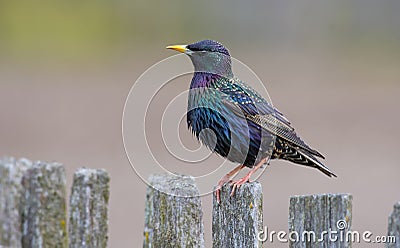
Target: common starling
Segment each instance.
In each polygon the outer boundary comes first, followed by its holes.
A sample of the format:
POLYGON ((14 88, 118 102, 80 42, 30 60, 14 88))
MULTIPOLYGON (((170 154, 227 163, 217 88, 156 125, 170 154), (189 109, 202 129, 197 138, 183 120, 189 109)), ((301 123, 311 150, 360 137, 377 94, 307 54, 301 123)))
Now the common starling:
POLYGON ((231 57, 229 52, 221 43, 211 40, 204 40, 187 45, 175 45, 166 47, 181 52, 189 56, 194 66, 195 70, 190 86, 188 100, 187 123, 189 128, 199 141, 218 154, 240 165, 228 173, 220 180, 216 189, 217 202, 220 201, 220 188, 243 168, 247 167, 251 168, 247 175, 236 181, 232 181, 231 197, 236 189, 249 180, 251 175, 271 159, 283 159, 302 165, 316 168, 330 177, 337 176, 316 158, 325 158, 322 154, 310 147, 298 136, 288 120, 251 87, 233 75, 231 64, 231 57))

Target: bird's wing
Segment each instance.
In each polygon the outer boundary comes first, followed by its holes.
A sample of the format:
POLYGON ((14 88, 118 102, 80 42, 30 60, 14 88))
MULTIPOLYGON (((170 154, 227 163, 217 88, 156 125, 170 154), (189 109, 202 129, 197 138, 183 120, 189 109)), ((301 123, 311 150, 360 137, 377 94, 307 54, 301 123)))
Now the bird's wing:
POLYGON ((301 148, 319 157, 324 158, 322 154, 313 149, 298 137, 293 127, 291 127, 290 122, 284 117, 282 113, 272 106, 253 89, 251 87, 240 81, 231 79, 228 83, 218 88, 223 94, 222 104, 231 110, 238 116, 245 118, 257 124, 269 132, 287 141, 293 145, 301 148))
POLYGON ((265 115, 273 114, 277 120, 286 125, 290 128, 290 122, 279 110, 275 108, 270 104, 255 90, 250 86, 246 84, 237 78, 229 79, 229 87, 223 89, 223 92, 229 95, 233 100, 241 105, 252 114, 254 115, 258 114, 265 115))

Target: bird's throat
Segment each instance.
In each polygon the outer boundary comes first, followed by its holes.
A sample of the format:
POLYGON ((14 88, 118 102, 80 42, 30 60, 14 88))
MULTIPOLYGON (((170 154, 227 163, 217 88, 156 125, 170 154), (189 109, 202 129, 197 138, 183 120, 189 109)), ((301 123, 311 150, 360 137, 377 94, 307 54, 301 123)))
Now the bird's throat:
POLYGON ((216 74, 205 72, 198 72, 196 71, 193 76, 190 87, 190 89, 205 88, 207 88, 213 86, 213 84, 222 78, 222 76, 216 74))

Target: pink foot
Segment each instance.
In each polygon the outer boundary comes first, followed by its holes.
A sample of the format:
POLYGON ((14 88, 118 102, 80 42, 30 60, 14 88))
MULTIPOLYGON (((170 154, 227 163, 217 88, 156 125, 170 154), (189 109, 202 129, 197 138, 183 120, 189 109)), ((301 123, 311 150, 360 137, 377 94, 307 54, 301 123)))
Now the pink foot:
POLYGON ((250 173, 248 174, 242 178, 236 181, 231 182, 232 188, 230 195, 231 196, 233 196, 235 192, 235 190, 239 188, 245 183, 250 181, 250 177, 251 175, 250 173))
POLYGON ((237 181, 234 181, 230 184, 233 186, 231 192, 230 196, 233 196, 235 192, 236 189, 241 187, 244 183, 249 182, 250 180, 251 175, 259 169, 263 164, 268 162, 269 161, 269 157, 265 157, 267 158, 262 159, 256 166, 252 168, 250 172, 245 176, 237 181))
POLYGON ((231 179, 227 176, 229 175, 225 175, 218 183, 218 184, 215 191, 217 200, 217 203, 220 204, 220 193, 223 185, 231 179))
POLYGON ((244 166, 245 165, 240 165, 238 166, 228 173, 219 181, 215 191, 216 192, 216 196, 218 204, 220 204, 220 192, 222 187, 226 182, 230 181, 230 178, 239 172, 244 166))

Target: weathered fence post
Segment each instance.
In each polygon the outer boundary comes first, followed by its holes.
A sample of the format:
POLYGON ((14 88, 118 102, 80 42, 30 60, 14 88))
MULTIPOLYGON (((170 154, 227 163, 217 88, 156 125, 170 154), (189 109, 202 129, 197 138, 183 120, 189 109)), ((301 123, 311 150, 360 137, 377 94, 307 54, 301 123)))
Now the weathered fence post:
POLYGON ((21 240, 22 236, 20 207, 21 198, 23 194, 23 188, 21 184, 22 178, 28 167, 32 165, 30 161, 25 159, 17 160, 14 158, 1 158, 0 161, 0 247, 13 247, 18 248, 22 247, 21 240))
POLYGON ((400 248, 400 202, 397 202, 394 206, 392 214, 389 216, 388 223, 388 236, 394 236, 395 238, 394 242, 388 242, 386 245, 387 248, 400 248))
POLYGON ((66 180, 64 167, 58 163, 34 162, 27 170, 22 179, 23 193, 20 206, 22 218, 22 247, 67 247, 66 214, 66 180))
POLYGON ((204 247, 204 236, 201 203, 198 190, 192 177, 186 176, 179 176, 168 174, 162 175, 152 175, 149 179, 149 184, 146 197, 144 238, 143 247, 147 248, 154 247, 204 247))
POLYGON ((288 238, 290 242, 290 247, 296 248, 311 247, 351 247, 351 236, 347 235, 351 227, 352 213, 352 196, 348 194, 322 194, 320 195, 292 196, 290 199, 289 216, 289 233, 288 238))
POLYGON ((215 193, 213 197, 213 218, 212 222, 213 248, 223 248, 227 247, 234 248, 244 247, 249 248, 262 247, 262 242, 258 238, 259 232, 262 231, 263 225, 262 202, 262 187, 260 183, 256 182, 246 183, 236 190, 235 195, 230 197, 231 187, 228 185, 223 186, 221 190, 221 200, 220 205, 216 200, 215 193))
POLYGON ((108 234, 108 211, 109 189, 109 183, 110 179, 108 174, 105 170, 81 168, 74 173, 73 182, 70 199, 69 222, 69 248, 94 247, 104 248, 107 246, 108 234))

